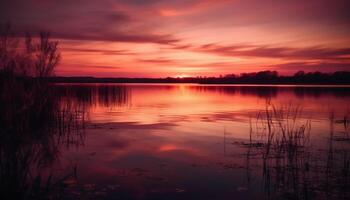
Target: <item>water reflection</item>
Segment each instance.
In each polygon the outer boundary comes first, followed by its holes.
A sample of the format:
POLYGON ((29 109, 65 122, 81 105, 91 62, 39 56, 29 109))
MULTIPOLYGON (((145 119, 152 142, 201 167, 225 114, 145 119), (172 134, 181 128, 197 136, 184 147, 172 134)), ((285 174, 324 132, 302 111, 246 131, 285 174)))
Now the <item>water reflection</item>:
POLYGON ((272 98, 288 93, 292 93, 298 97, 316 97, 314 98, 325 96, 345 97, 349 97, 350 95, 349 87, 345 86, 338 86, 334 87, 324 86, 325 87, 319 86, 256 86, 252 85, 252 86, 247 85, 237 86, 212 86, 208 85, 204 86, 193 85, 188 88, 193 90, 207 92, 209 91, 228 94, 237 95, 237 94, 244 95, 256 96, 262 98, 272 98))
POLYGON ((70 85, 63 84, 59 85, 55 85, 55 89, 57 93, 60 97, 67 98, 68 101, 76 101, 80 104, 84 104, 89 107, 92 107, 98 105, 106 107, 117 107, 127 105, 130 101, 131 95, 130 88, 122 85, 118 85, 106 84, 102 85, 96 84, 76 84, 70 85))
MULTIPOLYGON (((50 113, 29 111, 23 118, 29 120, 32 125, 17 131, 22 136, 9 137, 9 133, 1 135, 8 138, 1 141, 2 163, 18 160, 29 159, 10 166, 18 166, 11 176, 21 170, 23 174, 30 171, 32 178, 25 181, 27 194, 33 195, 32 186, 36 184, 39 176, 42 192, 47 180, 54 182, 60 181, 64 187, 54 187, 56 192, 49 194, 59 194, 75 199, 91 198, 96 199, 215 199, 254 199, 269 198, 313 199, 319 197, 332 198, 345 198, 349 195, 344 188, 348 188, 349 154, 348 130, 349 103, 350 97, 349 88, 344 87, 334 88, 280 87, 180 85, 114 84, 62 84, 54 86, 49 96, 53 105, 40 103, 50 113), (271 120, 267 120, 266 107, 268 101, 276 107, 274 111, 270 106, 271 120), (268 135, 269 124, 274 136, 268 135), (35 130, 43 134, 31 134, 35 130), (270 137, 269 148, 265 145, 270 137), (30 170, 24 170, 25 166, 30 166, 30 170), (288 120, 281 120, 287 116, 288 120), (291 115, 297 111, 297 115, 291 115)), ((7 188, 25 188, 17 182, 7 188)), ((3 174, 4 180, 9 179, 10 175, 3 174)), ((2 173, 10 168, 1 168, 2 173)), ((1 126, 12 124, 7 121, 1 126)), ((41 110, 35 105, 34 110, 41 110)), ((4 186, 10 182, 0 183, 4 186)), ((23 124, 20 120, 15 123, 23 124)))
POLYGON ((54 91, 52 91, 50 86, 45 83, 39 83, 31 81, 15 80, 2 82, 1 87, 1 101, 0 105, 2 113, 0 123, 0 186, 1 190, 0 195, 1 199, 39 199, 58 198, 63 197, 64 181, 75 176, 77 170, 72 166, 62 174, 50 169, 57 161, 60 157, 60 149, 63 147, 79 146, 82 144, 84 137, 83 129, 85 120, 85 112, 81 106, 77 104, 72 104, 67 102, 63 103, 54 91))
MULTIPOLYGON (((147 85, 131 84, 129 85, 119 85, 127 88, 129 95, 128 101, 115 107, 97 103, 90 111, 90 116, 87 128, 88 135, 85 148, 78 152, 68 151, 63 154, 76 158, 83 167, 79 170, 82 182, 88 185, 93 185, 93 191, 98 192, 103 199, 118 197, 133 199, 160 199, 164 198, 175 199, 189 199, 194 198, 209 199, 218 198, 223 199, 236 198, 241 199, 254 198, 258 199, 265 193, 267 198, 274 198, 281 197, 276 193, 282 189, 277 187, 273 180, 275 168, 273 160, 266 161, 264 174, 263 162, 258 159, 258 155, 248 157, 251 165, 247 165, 246 146, 235 145, 249 142, 250 119, 265 110, 267 98, 277 106, 283 105, 287 106, 294 105, 301 108, 298 116, 299 120, 309 120, 312 125, 310 132, 310 139, 313 144, 318 144, 316 149, 326 149, 328 143, 323 142, 329 133, 328 121, 330 111, 334 112, 334 117, 338 120, 343 119, 348 109, 348 93, 346 88, 332 90, 330 89, 319 90, 320 96, 316 99, 312 88, 301 89, 307 94, 302 97, 295 94, 295 87, 272 88, 246 87, 187 85, 147 85), (245 172, 248 168, 253 170, 248 170, 252 177, 249 186, 245 184, 246 180, 245 172), (97 161, 96 165, 90 161, 97 161)), ((290 178, 298 172, 289 173, 288 167, 280 166, 290 178)), ((258 153, 251 150, 250 155, 258 153)), ((292 199, 302 196, 291 196, 292 199)), ((303 156, 298 154, 297 160, 303 156)), ((286 189, 290 189, 288 182, 286 189)))
POLYGON ((252 174, 263 177, 264 192, 267 199, 346 199, 350 196, 348 190, 350 179, 349 173, 350 153, 349 143, 348 120, 344 118, 343 124, 335 122, 333 113, 331 113, 330 120, 329 135, 324 140, 326 145, 314 144, 310 136, 311 126, 310 120, 300 120, 299 117, 301 111, 299 107, 277 108, 268 104, 263 116, 261 115, 251 121, 250 141, 241 143, 247 148, 246 155, 246 166, 248 183, 250 183, 252 174), (333 126, 340 126, 342 131, 336 132, 333 126), (338 140, 335 140, 335 134, 338 134, 338 140))

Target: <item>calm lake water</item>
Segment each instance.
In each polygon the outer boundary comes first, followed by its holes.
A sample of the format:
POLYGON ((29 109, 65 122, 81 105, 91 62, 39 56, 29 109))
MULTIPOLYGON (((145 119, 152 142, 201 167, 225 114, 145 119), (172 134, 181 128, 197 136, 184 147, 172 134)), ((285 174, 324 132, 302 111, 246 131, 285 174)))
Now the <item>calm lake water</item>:
MULTIPOLYGON (((77 172, 77 178, 65 182, 72 197, 86 196, 95 199, 266 199, 270 198, 331 199, 348 198, 349 175, 350 145, 348 138, 349 131, 348 124, 350 109, 350 87, 262 86, 196 85, 192 84, 58 84, 56 87, 65 105, 78 107, 84 111, 84 134, 72 145, 62 146, 53 169, 57 176, 63 176, 73 169, 77 172), (308 143, 296 152, 298 156, 293 157, 289 152, 282 154, 287 155, 286 159, 278 160, 281 156, 270 154, 264 157, 266 150, 264 135, 268 134, 268 123, 264 123, 267 109, 295 124, 285 126, 287 131, 293 127, 304 136, 297 136, 308 143), (295 161, 295 166, 290 162, 295 161)), ((276 152, 277 147, 273 147, 271 151, 276 152)), ((279 119, 274 124, 277 128, 279 119)), ((282 121, 287 124, 291 122, 282 121)))

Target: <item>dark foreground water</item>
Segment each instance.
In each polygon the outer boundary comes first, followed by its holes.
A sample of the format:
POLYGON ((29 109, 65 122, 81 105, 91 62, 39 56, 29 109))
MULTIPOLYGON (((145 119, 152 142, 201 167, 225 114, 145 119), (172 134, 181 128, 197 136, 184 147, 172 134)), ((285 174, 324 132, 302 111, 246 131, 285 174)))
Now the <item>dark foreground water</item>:
POLYGON ((55 86, 63 110, 76 107, 76 114, 82 121, 82 125, 65 128, 68 130, 79 129, 54 144, 60 144, 50 162, 39 169, 42 177, 54 177, 60 185, 61 197, 73 199, 348 199, 350 186, 350 144, 349 140, 350 88, 344 87, 243 86, 172 84, 63 84, 55 86))

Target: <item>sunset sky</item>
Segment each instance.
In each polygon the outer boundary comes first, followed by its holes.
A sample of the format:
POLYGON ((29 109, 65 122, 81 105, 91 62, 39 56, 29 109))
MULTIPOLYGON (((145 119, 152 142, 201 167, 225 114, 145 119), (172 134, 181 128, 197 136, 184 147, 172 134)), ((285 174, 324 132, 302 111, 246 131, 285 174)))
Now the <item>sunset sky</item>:
POLYGON ((73 76, 119 77, 155 77, 178 76, 215 76, 227 74, 267 70, 276 70, 282 74, 292 74, 299 70, 328 72, 340 70, 350 70, 350 0, 344 0, 156 0, 0 0, 0 23, 11 22, 15 30, 36 32, 40 30, 49 30, 60 45, 62 60, 56 71, 56 75, 73 76))

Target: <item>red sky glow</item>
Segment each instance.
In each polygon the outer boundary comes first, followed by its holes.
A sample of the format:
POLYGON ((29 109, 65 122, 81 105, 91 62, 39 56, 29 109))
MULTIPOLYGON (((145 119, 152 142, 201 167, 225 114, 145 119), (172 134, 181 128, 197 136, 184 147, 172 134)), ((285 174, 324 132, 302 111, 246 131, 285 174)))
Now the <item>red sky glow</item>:
POLYGON ((341 70, 350 71, 350 1, 346 0, 229 0, 101 0, 1 0, 0 5, 0 23, 11 22, 16 30, 21 32, 47 30, 60 42, 62 60, 56 71, 56 75, 69 76, 123 77, 208 76, 215 76, 227 74, 268 70, 276 70, 282 74, 292 74, 299 70, 331 72, 341 70))

